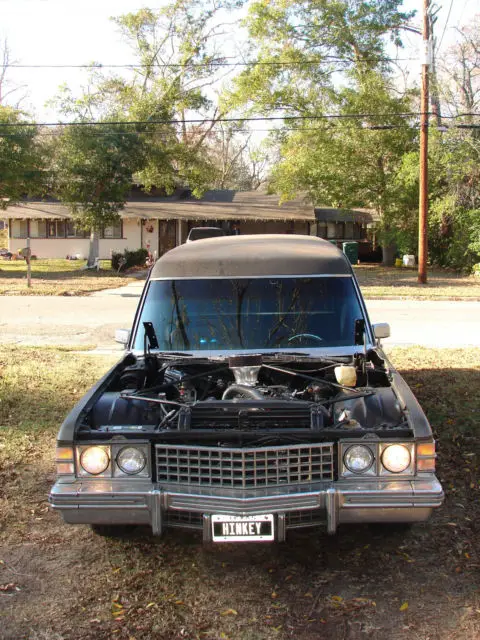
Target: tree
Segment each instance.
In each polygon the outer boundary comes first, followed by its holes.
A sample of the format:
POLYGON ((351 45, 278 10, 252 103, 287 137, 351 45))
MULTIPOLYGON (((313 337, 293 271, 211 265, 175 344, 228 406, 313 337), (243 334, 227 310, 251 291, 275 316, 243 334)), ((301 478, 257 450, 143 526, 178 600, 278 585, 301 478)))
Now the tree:
POLYGON ((214 127, 225 114, 225 109, 214 103, 214 94, 211 88, 221 77, 220 64, 225 60, 218 52, 218 38, 222 35, 225 26, 221 21, 228 2, 194 0, 175 0, 159 10, 145 9, 113 19, 125 41, 131 46, 136 62, 129 77, 113 74, 107 75, 93 67, 87 91, 76 99, 65 86, 55 102, 64 114, 91 119, 104 118, 106 114, 118 113, 124 119, 140 122, 136 130, 143 135, 146 153, 144 166, 138 170, 137 179, 148 189, 154 186, 171 192, 178 186, 189 186, 197 196, 210 186, 214 169, 204 151, 214 127), (193 117, 197 122, 190 124, 185 121, 193 117))
POLYGON ((11 52, 6 39, 4 39, 3 43, 0 47, 0 105, 6 106, 11 100, 13 95, 17 94, 13 106, 14 108, 19 109, 21 103, 26 95, 18 96, 17 92, 24 90, 26 85, 18 85, 10 81, 8 77, 8 73, 9 67, 17 62, 17 61, 11 59, 11 52))
POLYGON ((23 112, 13 108, 0 105, 0 208, 6 209, 8 205, 19 201, 27 195, 35 195, 41 190, 43 177, 42 173, 43 163, 42 153, 37 141, 37 128, 30 123, 23 112))
POLYGON ((136 131, 126 125, 122 127, 105 123, 85 124, 80 120, 77 125, 64 128, 53 142, 55 179, 54 188, 55 195, 63 202, 68 204, 79 225, 84 228, 91 229, 91 238, 89 264, 98 256, 98 232, 101 228, 118 219, 119 213, 123 208, 132 185, 134 173, 144 165, 144 148, 143 141, 136 131))
POLYGON ((266 151, 261 147, 255 147, 252 143, 252 134, 244 135, 245 131, 243 129, 239 131, 235 125, 225 125, 221 123, 210 134, 205 142, 205 152, 213 168, 211 188, 220 189, 234 189, 242 191, 256 190, 265 182, 268 157, 266 151))
POLYGON ((147 190, 154 186, 170 193, 178 186, 191 188, 194 194, 199 195, 212 184, 215 169, 204 148, 208 137, 221 114, 204 92, 218 76, 216 38, 222 27, 217 16, 225 5, 211 1, 210 7, 197 0, 175 0, 158 11, 145 9, 113 19, 124 38, 131 46, 137 61, 129 77, 105 73, 94 64, 90 71, 88 85, 78 98, 64 85, 54 103, 61 112, 79 124, 61 133, 55 145, 56 159, 56 193, 61 200, 67 203, 82 225, 97 230, 115 218, 123 207, 134 177, 147 190), (200 121, 191 127, 185 122, 192 111, 200 121), (111 121, 136 123, 132 125, 109 125, 111 121), (213 117, 205 116, 213 108, 213 117), (85 124, 94 121, 96 125, 85 124))
POLYGON ((409 28, 408 22, 414 13, 400 12, 401 0, 311 0, 301 3, 290 0, 258 0, 252 4, 246 21, 251 43, 251 56, 257 64, 248 67, 237 79, 229 100, 236 106, 248 105, 256 111, 269 113, 276 110, 288 115, 299 115, 325 111, 336 104, 337 86, 347 71, 367 72, 374 70, 386 71, 390 66, 386 59, 385 38, 401 47, 401 31, 409 28))
POLYGON ((339 117, 332 122, 323 120, 314 120, 303 122, 298 131, 283 133, 280 151, 281 159, 273 172, 272 187, 286 198, 293 197, 297 191, 307 191, 314 203, 342 208, 367 207, 374 209, 381 220, 379 230, 384 246, 384 261, 390 263, 393 258, 394 245, 399 208, 399 186, 395 179, 404 154, 413 148, 416 133, 402 115, 410 109, 409 98, 392 97, 388 84, 380 73, 362 74, 359 86, 344 89, 338 93, 339 117), (368 114, 367 117, 349 119, 349 114, 368 114))
MULTIPOLYGON (((480 15, 477 15, 471 25, 457 29, 458 37, 458 42, 449 48, 440 61, 441 77, 441 88, 443 101, 450 114, 457 115, 464 113, 472 114, 477 111, 480 104, 480 15)), ((473 115, 465 116, 464 122, 473 122, 473 115)))
POLYGON ((411 111, 410 94, 397 96, 389 75, 391 67, 385 52, 388 39, 400 48, 402 31, 411 29, 409 21, 413 14, 401 11, 401 0, 308 0, 303 3, 280 0, 258 0, 252 4, 246 22, 252 43, 251 55, 257 62, 240 74, 226 99, 227 104, 250 111, 289 117, 273 138, 280 148, 280 160, 273 171, 271 187, 286 199, 305 189, 316 204, 345 207, 358 206, 374 208, 382 218, 381 233, 386 246, 391 245, 394 235, 396 190, 393 179, 404 152, 408 151, 415 137, 402 114, 411 111))

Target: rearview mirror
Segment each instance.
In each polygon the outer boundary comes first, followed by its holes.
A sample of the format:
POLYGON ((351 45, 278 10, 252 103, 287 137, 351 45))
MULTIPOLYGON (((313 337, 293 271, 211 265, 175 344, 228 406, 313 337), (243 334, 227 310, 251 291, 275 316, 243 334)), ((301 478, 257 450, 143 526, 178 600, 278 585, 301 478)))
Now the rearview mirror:
POLYGON ((389 338, 391 334, 390 328, 390 325, 387 323, 377 323, 373 325, 374 336, 376 339, 389 338))
POLYGON ((130 330, 126 329, 117 329, 115 332, 115 341, 118 343, 122 344, 126 347, 130 339, 130 330))

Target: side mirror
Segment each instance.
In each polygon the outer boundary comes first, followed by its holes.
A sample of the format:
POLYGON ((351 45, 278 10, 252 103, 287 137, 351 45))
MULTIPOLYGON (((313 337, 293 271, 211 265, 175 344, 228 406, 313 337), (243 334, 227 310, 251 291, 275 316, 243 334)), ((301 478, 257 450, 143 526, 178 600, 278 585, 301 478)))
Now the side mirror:
POLYGON ((391 326, 387 323, 375 323, 377 324, 373 324, 373 328, 374 336, 377 340, 385 338, 389 338, 391 334, 390 327, 391 326))
POLYGON ((126 329, 117 329, 115 332, 115 341, 118 343, 123 344, 125 348, 130 339, 130 330, 126 329))

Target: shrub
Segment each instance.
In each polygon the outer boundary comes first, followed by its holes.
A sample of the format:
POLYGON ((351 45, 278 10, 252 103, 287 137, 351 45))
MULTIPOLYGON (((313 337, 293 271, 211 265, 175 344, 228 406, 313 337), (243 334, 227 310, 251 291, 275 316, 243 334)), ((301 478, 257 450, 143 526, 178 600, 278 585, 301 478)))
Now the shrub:
POLYGON ((122 253, 112 252, 111 263, 112 269, 116 271, 122 271, 135 266, 144 266, 148 255, 148 251, 142 248, 132 251, 126 250, 122 253))

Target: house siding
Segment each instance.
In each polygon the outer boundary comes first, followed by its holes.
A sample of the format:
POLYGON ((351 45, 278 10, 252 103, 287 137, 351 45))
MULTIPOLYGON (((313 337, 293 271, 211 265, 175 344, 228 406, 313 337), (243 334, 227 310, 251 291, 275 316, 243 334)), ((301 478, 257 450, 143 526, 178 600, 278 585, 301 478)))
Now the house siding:
MULTIPOLYGON (((64 258, 68 255, 79 255, 84 258, 88 257, 89 247, 89 239, 77 238, 31 238, 30 243, 32 254, 40 258, 64 258)), ((99 246, 100 259, 110 259, 112 252, 122 252, 126 249, 131 250, 137 250, 141 245, 141 237, 140 220, 123 220, 123 232, 124 238, 112 239, 99 239, 99 246)), ((9 250, 15 253, 19 250, 26 246, 26 239, 9 237, 9 250)))

